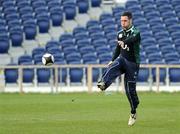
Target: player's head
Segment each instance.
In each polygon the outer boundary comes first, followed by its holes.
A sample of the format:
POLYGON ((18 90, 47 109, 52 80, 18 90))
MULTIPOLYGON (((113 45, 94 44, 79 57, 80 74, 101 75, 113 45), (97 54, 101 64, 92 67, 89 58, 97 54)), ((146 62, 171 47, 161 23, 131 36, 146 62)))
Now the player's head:
POLYGON ((123 12, 121 16, 121 25, 122 29, 126 30, 130 28, 132 24, 132 13, 127 11, 125 12, 123 12))

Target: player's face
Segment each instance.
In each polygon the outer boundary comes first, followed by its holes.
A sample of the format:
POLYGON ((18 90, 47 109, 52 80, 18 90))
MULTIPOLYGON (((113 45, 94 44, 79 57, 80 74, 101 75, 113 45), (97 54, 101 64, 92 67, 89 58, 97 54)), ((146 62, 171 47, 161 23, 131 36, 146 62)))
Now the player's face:
POLYGON ((122 29, 126 30, 130 27, 132 23, 132 19, 130 19, 126 16, 121 16, 121 25, 122 29))

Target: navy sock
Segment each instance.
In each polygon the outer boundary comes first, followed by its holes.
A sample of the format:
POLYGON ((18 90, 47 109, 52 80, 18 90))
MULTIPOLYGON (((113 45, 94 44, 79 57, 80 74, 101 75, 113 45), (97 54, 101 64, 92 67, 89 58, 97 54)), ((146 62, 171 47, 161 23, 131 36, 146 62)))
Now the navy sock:
POLYGON ((135 114, 136 112, 136 110, 131 110, 131 114, 135 114))

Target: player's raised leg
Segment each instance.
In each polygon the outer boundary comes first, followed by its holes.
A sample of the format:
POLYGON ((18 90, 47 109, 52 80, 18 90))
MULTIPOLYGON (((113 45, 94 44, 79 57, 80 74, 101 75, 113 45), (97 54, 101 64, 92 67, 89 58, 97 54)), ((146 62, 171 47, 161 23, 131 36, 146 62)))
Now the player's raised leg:
POLYGON ((121 58, 117 58, 106 70, 103 74, 101 79, 98 83, 97 85, 98 87, 99 88, 103 91, 107 89, 112 83, 115 79, 116 78, 120 75, 122 74, 122 66, 123 62, 121 58))

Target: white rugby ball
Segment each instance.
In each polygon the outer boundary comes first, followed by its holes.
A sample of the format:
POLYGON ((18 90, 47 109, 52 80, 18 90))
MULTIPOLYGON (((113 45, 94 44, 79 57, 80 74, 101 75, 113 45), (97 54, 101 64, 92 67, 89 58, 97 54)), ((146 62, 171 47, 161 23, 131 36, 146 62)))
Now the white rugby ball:
POLYGON ((53 55, 49 53, 45 53, 42 57, 42 63, 45 65, 50 65, 54 64, 54 56, 53 55))

